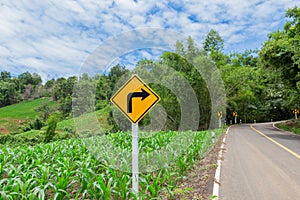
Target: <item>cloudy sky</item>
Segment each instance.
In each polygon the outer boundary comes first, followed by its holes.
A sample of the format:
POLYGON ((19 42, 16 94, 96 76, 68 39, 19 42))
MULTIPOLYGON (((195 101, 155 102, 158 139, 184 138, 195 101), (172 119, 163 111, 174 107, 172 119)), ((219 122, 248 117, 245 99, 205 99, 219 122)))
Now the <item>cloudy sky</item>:
MULTIPOLYGON (((293 0, 271 0, 267 1, 259 0, 215 0, 207 1, 201 0, 179 1, 158 1, 124 0, 111 1, 101 0, 79 0, 75 1, 67 0, 0 0, 0 71, 7 70, 16 75, 25 71, 38 72, 45 80, 52 77, 73 75, 78 73, 79 68, 96 48, 108 39, 121 33, 135 29, 152 27, 175 30, 185 35, 191 35, 200 47, 205 36, 210 29, 216 29, 225 40, 225 53, 260 48, 268 33, 282 28, 285 21, 285 10, 298 4, 293 0)), ((148 52, 134 54, 150 58, 152 54, 148 52)))

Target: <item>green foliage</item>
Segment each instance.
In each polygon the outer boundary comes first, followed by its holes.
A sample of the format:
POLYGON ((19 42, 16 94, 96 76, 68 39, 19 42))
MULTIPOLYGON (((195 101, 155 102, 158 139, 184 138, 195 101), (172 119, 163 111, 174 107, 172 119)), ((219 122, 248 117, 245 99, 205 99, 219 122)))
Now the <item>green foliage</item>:
MULTIPOLYGON (((77 199, 135 199, 135 195, 131 191, 132 177, 130 173, 120 171, 112 169, 102 163, 91 154, 84 146, 82 141, 78 139, 73 139, 69 140, 61 141, 35 146, 23 146, 12 148, 9 146, 0 148, 0 174, 1 178, 0 183, 1 187, 0 198, 5 199, 77 199)), ((171 198, 175 191, 176 181, 182 177, 179 170, 179 166, 175 162, 167 167, 158 170, 154 172, 144 173, 140 174, 140 194, 140 199, 171 198), (165 191, 169 191, 169 196, 162 196, 165 191)), ((197 132, 194 142, 180 158, 186 162, 188 166, 185 171, 193 165, 195 159, 202 158, 212 146, 209 132, 197 132)), ((164 132, 156 133, 154 138, 139 142, 140 147, 144 151, 149 151, 153 148, 163 145, 175 134, 180 134, 175 132, 164 135, 164 132), (150 150, 147 150, 149 146, 150 150)), ((118 143, 122 142, 124 148, 131 148, 131 138, 122 133, 116 133, 115 137, 112 135, 106 136, 118 143)), ((224 132, 221 130, 216 132, 219 135, 224 132)))
POLYGON ((17 87, 15 83, 11 81, 0 81, 0 107, 1 107, 13 104, 18 102, 19 100, 20 102, 21 97, 16 88, 17 87))
POLYGON ((49 117, 54 111, 54 108, 49 105, 49 103, 45 102, 44 102, 33 110, 35 110, 35 111, 40 113, 40 116, 45 123, 46 121, 49 117))
MULTIPOLYGON (((67 97, 72 95, 74 86, 77 81, 77 77, 73 76, 70 77, 66 79, 64 78, 59 78, 55 81, 54 88, 54 94, 53 99, 56 101, 67 98, 67 97)), ((48 87, 50 87, 51 84, 54 84, 50 82, 48 87)))
POLYGON ((299 89, 300 81, 300 36, 300 8, 294 7, 295 8, 288 9, 286 13, 286 17, 289 18, 284 27, 284 31, 276 31, 270 34, 268 40, 264 44, 262 48, 259 53, 260 58, 260 62, 263 67, 269 68, 275 71, 280 74, 281 81, 286 87, 283 92, 284 94, 285 107, 299 106, 300 92, 300 87, 299 89))
POLYGON ((11 77, 11 73, 7 71, 2 71, 0 74, 0 80, 2 81, 6 81, 10 79, 11 77))
MULTIPOLYGON (((227 105, 228 120, 232 119, 231 113, 235 111, 239 113, 239 118, 246 122, 256 119, 257 122, 284 119, 292 117, 291 108, 300 107, 300 25, 300 10, 297 6, 286 11, 287 20, 283 29, 271 33, 260 50, 248 50, 227 55, 223 53, 224 41, 218 32, 214 30, 209 31, 203 43, 203 49, 197 47, 192 37, 188 37, 186 47, 182 42, 176 41, 176 52, 164 52, 158 61, 144 59, 139 61, 134 71, 142 77, 153 77, 167 84, 159 85, 154 83, 150 85, 162 98, 160 102, 167 114, 167 121, 164 129, 177 130, 181 120, 180 100, 170 88, 180 89, 180 77, 187 80, 195 93, 199 106, 201 116, 198 129, 206 129, 210 123, 212 113, 211 96, 207 87, 217 84, 211 82, 216 71, 212 72, 207 69, 214 65, 219 68, 225 85, 228 107, 227 105), (170 70, 174 70, 174 74, 170 75, 170 70), (201 69, 201 75, 197 69, 201 69)), ((60 78, 48 80, 43 86, 41 78, 38 74, 25 72, 16 77, 11 77, 11 73, 3 70, 0 74, 0 108, 0 124, 1 132, 18 132, 22 122, 26 120, 32 121, 39 112, 44 122, 57 109, 62 113, 65 119, 70 118, 72 113, 75 117, 108 107, 110 97, 129 77, 130 71, 119 64, 110 69, 109 74, 98 74, 92 77, 87 74, 83 74, 79 77, 60 78), (43 98, 36 101, 23 102, 12 107, 8 106, 27 99, 37 98, 50 95, 57 105, 55 109, 53 103, 44 102, 43 98), (10 127, 15 123, 17 127, 10 127), (16 119, 21 120, 16 123, 16 119)), ((107 116, 109 124, 115 131, 119 129, 111 115, 107 116)), ((145 125, 151 122, 147 115, 141 123, 145 125)), ((24 127, 27 131, 33 128, 29 126, 24 127)), ((123 126, 131 128, 129 122, 123 126)), ((71 127, 69 132, 73 132, 75 128, 71 127)), ((191 115, 196 115, 191 109, 191 115)), ((65 126, 62 130, 69 129, 65 126)), ((190 97, 182 97, 187 100, 190 97)))
POLYGON ((94 94, 97 82, 97 81, 91 78, 86 77, 85 79, 80 79, 76 85, 75 86, 74 90, 76 90, 76 91, 72 96, 72 111, 74 116, 77 117, 83 114, 93 112, 95 109, 95 103, 96 105, 95 98, 95 94, 94 94))
POLYGON ((36 110, 37 107, 44 104, 50 107, 50 108, 54 108, 55 106, 54 102, 53 102, 48 98, 42 98, 40 99, 26 101, 16 104, 0 108, 0 127, 1 131, 0 132, 9 133, 18 133, 29 130, 34 129, 33 125, 35 118, 39 118, 39 114, 36 110), (6 132, 2 130, 7 130, 7 132, 6 132))
POLYGON ((59 103, 59 109, 62 113, 63 115, 67 117, 71 112, 72 110, 72 100, 71 96, 67 96, 66 98, 60 100, 59 103))
POLYGON ((295 134, 299 134, 300 136, 300 121, 299 119, 297 120, 293 120, 276 124, 277 127, 284 130, 295 133, 295 134))
MULTIPOLYGON (((167 117, 165 126, 165 130, 178 130, 181 121, 183 117, 181 114, 180 101, 189 100, 192 98, 187 94, 194 94, 200 104, 198 104, 201 117, 200 121, 197 127, 193 127, 192 129, 199 130, 206 129, 208 128, 211 105, 210 99, 206 83, 201 75, 194 66, 196 57, 197 58, 207 61, 208 60, 200 50, 196 47, 195 47, 193 39, 189 36, 187 48, 182 43, 178 42, 176 44, 178 53, 168 52, 164 52, 161 56, 158 62, 148 60, 144 60, 138 63, 134 71, 147 81, 147 77, 151 77, 159 83, 161 82, 162 84, 150 84, 151 88, 161 97, 160 103, 166 111, 167 117)), ((197 119, 194 109, 186 110, 192 118, 197 119)), ((191 129, 190 126, 186 126, 184 130, 191 129)), ((142 123, 146 122, 146 118, 142 123)), ((154 80, 149 80, 150 82, 154 80)))
POLYGON ((44 138, 44 137, 40 131, 36 130, 31 130, 24 133, 23 133, 15 135, 8 134, 6 135, 0 135, 0 144, 10 146, 10 147, 28 145, 35 145, 40 143, 43 142, 44 138))
MULTIPOLYGON (((111 126, 108 121, 110 119, 109 116, 110 111, 111 113, 112 108, 109 106, 106 107, 100 110, 96 111, 92 113, 90 113, 91 115, 96 114, 99 123, 102 129, 106 132, 112 131, 111 130, 111 126)), ((64 131, 68 129, 73 131, 77 129, 76 128, 74 125, 74 118, 70 118, 70 119, 63 120, 58 122, 56 130, 62 132, 60 131, 64 131)), ((88 113, 87 115, 89 115, 88 113)), ((76 118, 75 119, 76 121, 76 118)))
POLYGON ((43 121, 39 118, 35 118, 35 119, 32 125, 32 128, 36 130, 40 130, 44 125, 43 121))
POLYGON ((47 121, 47 124, 48 126, 45 133, 45 137, 44 142, 48 143, 49 142, 52 140, 55 135, 55 131, 57 126, 58 120, 56 115, 51 115, 47 121))
POLYGON ((208 34, 207 34, 204 42, 203 45, 204 50, 208 52, 212 52, 216 51, 221 52, 223 50, 224 46, 224 41, 217 31, 212 29, 213 30, 210 30, 208 34))

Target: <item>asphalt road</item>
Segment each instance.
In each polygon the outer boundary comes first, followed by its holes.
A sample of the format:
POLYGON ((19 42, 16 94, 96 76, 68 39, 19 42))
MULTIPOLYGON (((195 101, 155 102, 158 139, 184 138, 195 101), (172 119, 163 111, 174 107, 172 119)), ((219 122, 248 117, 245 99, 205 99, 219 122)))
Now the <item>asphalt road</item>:
POLYGON ((256 124, 252 127, 261 132, 259 133, 252 129, 249 124, 239 125, 231 127, 228 134, 225 147, 224 159, 221 166, 221 171, 219 199, 222 200, 283 200, 300 200, 300 136, 291 134, 275 129, 270 122, 263 124, 256 124))

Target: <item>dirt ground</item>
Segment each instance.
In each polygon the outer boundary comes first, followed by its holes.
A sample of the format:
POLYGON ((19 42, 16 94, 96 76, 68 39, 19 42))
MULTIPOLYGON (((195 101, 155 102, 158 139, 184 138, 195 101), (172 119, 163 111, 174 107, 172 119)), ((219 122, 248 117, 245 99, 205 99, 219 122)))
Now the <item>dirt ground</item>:
POLYGON ((218 154, 220 150, 221 145, 224 135, 219 138, 219 139, 214 148, 201 160, 197 161, 193 169, 189 171, 187 177, 179 183, 178 182, 178 187, 175 191, 176 195, 175 194, 175 199, 182 200, 186 199, 187 200, 202 200, 211 199, 213 187, 215 172, 217 165, 218 154))

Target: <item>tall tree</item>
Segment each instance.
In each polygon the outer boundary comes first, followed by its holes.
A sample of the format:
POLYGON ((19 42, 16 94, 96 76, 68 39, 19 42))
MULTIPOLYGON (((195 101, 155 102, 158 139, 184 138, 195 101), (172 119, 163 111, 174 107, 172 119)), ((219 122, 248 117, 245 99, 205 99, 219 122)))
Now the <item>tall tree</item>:
POLYGON ((0 80, 5 81, 6 81, 11 78, 11 73, 7 71, 2 71, 0 74, 0 80))
POLYGON ((219 68, 222 66, 226 65, 229 59, 228 56, 227 56, 222 53, 224 46, 224 41, 223 39, 217 31, 212 29, 213 30, 210 30, 205 39, 203 43, 203 49, 204 49, 206 53, 208 53, 210 58, 214 61, 217 67, 219 68))
POLYGON ((217 51, 221 52, 222 50, 223 52, 224 45, 224 41, 220 35, 216 30, 212 29, 211 29, 207 35, 204 41, 203 46, 204 50, 208 52, 217 51))

